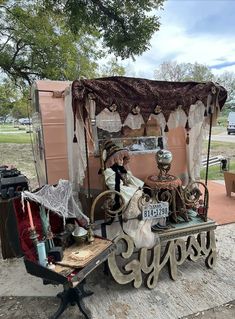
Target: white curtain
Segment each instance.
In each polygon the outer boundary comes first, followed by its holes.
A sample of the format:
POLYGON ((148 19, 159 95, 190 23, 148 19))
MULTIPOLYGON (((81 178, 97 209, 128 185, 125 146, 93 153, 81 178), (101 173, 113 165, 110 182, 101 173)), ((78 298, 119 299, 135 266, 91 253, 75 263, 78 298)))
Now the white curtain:
POLYGON ((206 123, 204 115, 205 110, 205 106, 201 101, 197 101, 196 103, 190 106, 189 114, 188 119, 190 129, 189 134, 189 143, 186 147, 187 155, 187 159, 188 175, 191 180, 199 180, 200 178, 201 158, 203 139, 206 123))
POLYGON ((78 190, 79 185, 82 185, 85 175, 87 165, 86 158, 85 142, 84 129, 84 124, 82 118, 78 115, 76 118, 76 134, 78 142, 73 144, 74 128, 74 117, 72 107, 72 97, 71 86, 65 90, 65 113, 66 117, 67 137, 67 143, 69 170, 69 176, 72 183, 73 190, 78 190))

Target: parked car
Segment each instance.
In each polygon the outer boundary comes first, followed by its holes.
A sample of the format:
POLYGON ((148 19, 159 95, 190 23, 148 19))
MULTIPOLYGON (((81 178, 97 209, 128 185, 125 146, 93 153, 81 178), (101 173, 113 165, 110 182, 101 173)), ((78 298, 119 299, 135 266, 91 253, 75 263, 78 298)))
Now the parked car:
POLYGON ((235 112, 230 112, 228 116, 227 127, 227 132, 229 136, 230 134, 231 133, 235 133, 235 112))
POLYGON ((32 122, 30 118, 21 118, 17 121, 22 125, 31 125, 32 122))

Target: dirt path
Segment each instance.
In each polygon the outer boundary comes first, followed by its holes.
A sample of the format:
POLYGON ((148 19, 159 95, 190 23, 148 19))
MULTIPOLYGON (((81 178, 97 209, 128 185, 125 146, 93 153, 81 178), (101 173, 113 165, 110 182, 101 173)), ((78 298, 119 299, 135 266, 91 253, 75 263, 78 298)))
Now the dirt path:
MULTIPOLYGON (((35 318, 46 319, 55 312, 59 305, 58 298, 50 297, 0 297, 0 318, 9 319, 24 319, 35 318)), ((189 316, 178 318, 179 319, 235 319, 235 300, 225 304, 218 307, 212 308, 205 311, 196 313, 189 316)), ((74 319, 80 319, 84 318, 79 312, 78 308, 76 307, 69 307, 60 318, 63 319, 67 318, 74 319)), ((119 316, 119 318, 115 315, 114 319, 121 319, 119 316)), ((109 319, 104 317, 101 319, 109 319)), ((126 316, 122 318, 127 318, 126 316)))
POLYGON ((180 318, 182 319, 196 319, 194 318, 201 319, 234 319, 235 317, 235 301, 231 301, 231 302, 225 304, 218 307, 212 308, 205 311, 196 313, 192 315, 185 317, 180 318))

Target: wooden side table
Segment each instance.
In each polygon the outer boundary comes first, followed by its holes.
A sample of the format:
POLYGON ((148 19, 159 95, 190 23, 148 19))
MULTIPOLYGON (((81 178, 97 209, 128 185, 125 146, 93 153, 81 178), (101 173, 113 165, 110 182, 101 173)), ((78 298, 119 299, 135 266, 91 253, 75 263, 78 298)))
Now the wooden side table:
MULTIPOLYGON (((94 293, 85 289, 85 281, 87 276, 96 268, 102 263, 107 260, 110 254, 115 250, 116 246, 115 244, 108 240, 100 238, 95 238, 95 240, 102 240, 106 243, 100 250, 96 248, 93 257, 89 259, 89 260, 82 268, 80 263, 73 262, 75 267, 71 267, 60 265, 56 265, 55 270, 51 270, 25 258, 24 260, 27 272, 32 275, 43 279, 44 284, 52 284, 56 285, 61 284, 63 285, 63 291, 56 296, 60 299, 60 305, 58 309, 55 314, 50 317, 50 319, 55 319, 59 318, 62 313, 66 310, 69 305, 77 305, 79 309, 83 315, 85 319, 91 319, 88 308, 87 310, 83 303, 83 298, 88 297, 94 293)), ((65 254, 66 256, 66 249, 65 254)))

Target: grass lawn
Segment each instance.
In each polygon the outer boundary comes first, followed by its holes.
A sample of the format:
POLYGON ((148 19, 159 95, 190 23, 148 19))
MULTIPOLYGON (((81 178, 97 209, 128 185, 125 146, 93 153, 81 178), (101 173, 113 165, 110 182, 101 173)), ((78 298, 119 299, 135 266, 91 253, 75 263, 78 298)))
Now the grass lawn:
POLYGON ((227 128, 226 127, 221 125, 222 126, 218 126, 212 127, 212 135, 216 135, 224 132, 227 134, 227 128))
MULTIPOLYGON (((225 142, 211 141, 210 157, 220 155, 230 159, 230 165, 229 169, 231 170, 235 170, 235 143, 227 142, 225 142)), ((220 172, 220 166, 218 163, 217 165, 211 166, 209 167, 208 174, 208 179, 211 180, 224 180, 223 173, 224 172, 220 172)), ((206 158, 207 156, 207 151, 208 141, 204 141, 203 144, 203 153, 202 158, 206 158)), ((205 179, 205 168, 204 168, 202 169, 201 170, 201 179, 205 179)))
MULTIPOLYGON (((219 155, 223 155, 228 157, 232 157, 235 156, 235 143, 227 142, 211 141, 210 156, 219 155)), ((203 151, 203 157, 206 157, 207 153, 208 141, 203 141, 203 148, 202 153, 203 151)))
POLYGON ((13 134, 1 134, 1 131, 0 133, 0 143, 13 143, 22 144, 26 144, 30 143, 30 134, 25 132, 21 132, 13 134))
MULTIPOLYGON (((223 180, 224 178, 223 172, 220 172, 220 165, 218 164, 219 165, 210 166, 208 170, 208 180, 223 180)), ((231 171, 235 171, 235 160, 231 160, 233 161, 230 161, 229 170, 231 171)), ((205 178, 206 173, 206 169, 204 168, 202 168, 200 176, 203 181, 205 178)))
POLYGON ((16 127, 15 127, 11 124, 0 124, 0 133, 3 132, 11 132, 26 131, 26 130, 28 127, 23 125, 19 125, 16 127))
POLYGON ((3 124, 1 125, 0 126, 0 143, 9 143, 26 144, 30 143, 30 134, 28 133, 26 133, 27 126, 20 126, 19 128, 12 126, 14 125, 7 124, 3 124))

